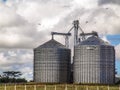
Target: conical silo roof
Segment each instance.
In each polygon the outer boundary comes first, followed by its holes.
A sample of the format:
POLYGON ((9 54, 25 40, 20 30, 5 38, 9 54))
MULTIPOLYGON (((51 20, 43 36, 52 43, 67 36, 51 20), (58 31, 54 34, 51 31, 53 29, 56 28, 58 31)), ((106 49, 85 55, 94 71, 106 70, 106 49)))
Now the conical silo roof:
POLYGON ((67 48, 62 44, 53 39, 52 39, 47 42, 37 47, 36 49, 43 48, 67 48))
POLYGON ((109 45, 109 43, 103 40, 99 37, 95 36, 92 36, 90 37, 85 40, 81 42, 80 41, 80 45, 109 45))

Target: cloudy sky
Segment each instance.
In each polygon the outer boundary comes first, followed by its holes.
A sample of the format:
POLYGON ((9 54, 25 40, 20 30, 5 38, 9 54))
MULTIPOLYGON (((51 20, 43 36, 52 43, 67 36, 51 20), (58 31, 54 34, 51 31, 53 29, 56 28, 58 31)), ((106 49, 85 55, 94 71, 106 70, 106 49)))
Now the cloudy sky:
MULTIPOLYGON (((116 66, 118 73, 119 77, 120 75, 120 11, 119 13, 120 7, 120 1, 118 0, 0 0, 0 72, 8 70, 18 70, 25 74, 21 77, 24 77, 30 80, 32 79, 33 65, 33 49, 51 38, 50 33, 52 31, 67 32, 72 26, 72 21, 76 19, 80 20, 81 27, 82 27, 85 32, 96 31, 99 33, 100 37, 114 45, 116 50, 116 66), (88 23, 85 22, 87 21, 88 23)), ((62 43, 64 43, 63 38, 64 37, 55 37, 62 43)))

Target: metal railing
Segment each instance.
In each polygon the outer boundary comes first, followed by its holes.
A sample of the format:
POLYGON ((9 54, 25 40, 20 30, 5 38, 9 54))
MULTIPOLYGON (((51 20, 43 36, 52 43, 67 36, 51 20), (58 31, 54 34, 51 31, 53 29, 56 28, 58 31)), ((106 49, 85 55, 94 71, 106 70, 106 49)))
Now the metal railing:
POLYGON ((4 84, 6 85, 1 85, 0 88, 0 90, 58 90, 56 89, 61 90, 120 90, 120 85, 114 86, 108 86, 110 85, 106 86, 97 86, 83 85, 66 85, 68 84, 64 85, 58 85, 60 84, 56 85, 8 85, 4 84))

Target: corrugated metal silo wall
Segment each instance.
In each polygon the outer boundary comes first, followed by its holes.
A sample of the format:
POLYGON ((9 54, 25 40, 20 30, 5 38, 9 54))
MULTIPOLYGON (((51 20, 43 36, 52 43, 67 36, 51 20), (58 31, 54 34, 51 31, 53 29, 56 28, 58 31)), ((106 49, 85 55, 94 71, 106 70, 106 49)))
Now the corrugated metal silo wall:
POLYGON ((101 81, 99 82, 106 84, 114 84, 115 82, 115 51, 113 46, 101 46, 100 49, 100 60, 101 58, 100 67, 100 79, 101 81))
POLYGON ((42 48, 38 50, 34 50, 34 80, 35 82, 50 83, 65 83, 69 81, 70 77, 70 63, 71 53, 70 49, 58 48, 42 48))
POLYGON ((114 48, 112 46, 108 46, 92 45, 80 45, 75 47, 74 56, 74 65, 73 69, 74 75, 73 74, 74 79, 74 83, 81 83, 98 84, 112 84, 114 83, 115 62, 114 48))

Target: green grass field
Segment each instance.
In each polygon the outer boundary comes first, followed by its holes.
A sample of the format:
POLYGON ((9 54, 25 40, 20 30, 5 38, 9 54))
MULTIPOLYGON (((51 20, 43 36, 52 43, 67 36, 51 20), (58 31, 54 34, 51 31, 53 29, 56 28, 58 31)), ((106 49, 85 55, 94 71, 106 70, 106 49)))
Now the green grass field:
POLYGON ((120 90, 120 87, 118 86, 106 86, 108 85, 104 86, 102 86, 98 85, 100 86, 94 85, 96 86, 92 85, 87 86, 89 85, 62 85, 64 84, 60 85, 59 84, 55 85, 42 85, 36 84, 38 85, 6 85, 6 86, 4 85, 0 85, 0 90, 120 90))

